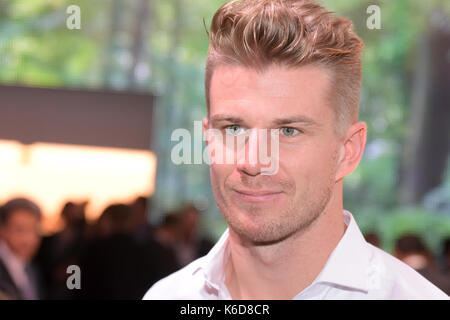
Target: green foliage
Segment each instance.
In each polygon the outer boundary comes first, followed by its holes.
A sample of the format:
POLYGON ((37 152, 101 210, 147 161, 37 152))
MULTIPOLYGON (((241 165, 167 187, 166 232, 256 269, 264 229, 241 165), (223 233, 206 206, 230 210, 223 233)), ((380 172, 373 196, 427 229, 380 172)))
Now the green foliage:
POLYGON ((427 210, 421 207, 402 207, 391 209, 381 209, 377 207, 364 206, 359 208, 353 213, 363 233, 375 232, 380 236, 382 248, 392 253, 394 245, 397 238, 403 235, 412 233, 421 236, 427 245, 436 255, 440 253, 443 238, 450 236, 450 220, 448 215, 440 214, 427 210))

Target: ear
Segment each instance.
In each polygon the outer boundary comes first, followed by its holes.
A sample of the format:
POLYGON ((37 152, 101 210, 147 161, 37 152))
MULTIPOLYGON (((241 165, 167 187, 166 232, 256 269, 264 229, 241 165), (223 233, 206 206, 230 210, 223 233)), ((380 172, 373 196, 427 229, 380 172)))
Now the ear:
MULTIPOLYGON (((208 118, 206 117, 202 120, 203 126, 203 135, 205 138, 206 134, 206 130, 208 129, 209 123, 208 118)), ((205 142, 207 147, 208 146, 208 142, 210 141, 206 140, 205 142)))
POLYGON ((354 171, 359 164, 360 161, 364 152, 367 136, 367 126, 365 122, 356 122, 349 127, 345 135, 343 144, 340 148, 338 154, 339 159, 338 162, 338 169, 336 173, 336 181, 340 180, 354 171))

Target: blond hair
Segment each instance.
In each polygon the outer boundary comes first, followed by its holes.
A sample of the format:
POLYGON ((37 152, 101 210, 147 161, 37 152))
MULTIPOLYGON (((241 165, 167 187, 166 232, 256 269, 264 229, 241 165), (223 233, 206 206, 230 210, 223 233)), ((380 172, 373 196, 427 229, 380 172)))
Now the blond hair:
POLYGON ((209 94, 212 75, 218 65, 234 65, 248 67, 262 72, 271 65, 276 64, 295 68, 310 64, 318 65, 332 72, 332 86, 329 98, 334 107, 336 118, 336 132, 339 136, 347 126, 358 119, 359 105, 359 99, 362 77, 362 64, 361 59, 363 43, 353 30, 353 25, 350 20, 336 16, 312 0, 235 0, 223 5, 215 14, 212 21, 209 35, 210 43, 206 66, 205 79, 205 88, 207 107, 209 116, 210 101, 209 94))

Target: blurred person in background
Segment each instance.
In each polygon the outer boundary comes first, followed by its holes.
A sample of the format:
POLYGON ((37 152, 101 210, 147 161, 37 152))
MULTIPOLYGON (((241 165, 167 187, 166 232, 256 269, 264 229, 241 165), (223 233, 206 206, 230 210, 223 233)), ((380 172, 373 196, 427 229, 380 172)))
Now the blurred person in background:
POLYGON ((405 234, 398 238, 396 241, 394 249, 394 255, 399 259, 407 264, 416 270, 420 270, 430 268, 434 266, 433 258, 430 252, 426 247, 422 240, 418 235, 412 234, 405 234))
POLYGON ((193 204, 183 206, 180 213, 179 226, 179 232, 175 246, 177 258, 180 266, 184 266, 197 259, 207 254, 214 245, 214 242, 206 237, 200 232, 199 228, 201 220, 201 215, 198 209, 193 204))
POLYGON ((154 263, 154 258, 147 248, 137 241, 133 234, 134 227, 133 208, 125 204, 112 204, 104 210, 95 225, 96 234, 91 238, 81 260, 81 290, 77 290, 77 299, 137 299, 142 296, 149 284, 154 283, 158 277, 158 271, 154 263))
POLYGON ((365 235, 365 238, 367 242, 375 246, 380 248, 380 239, 377 233, 373 231, 374 232, 370 232, 365 235))
POLYGON ((66 285, 67 275, 67 268, 71 265, 79 265, 82 252, 86 243, 86 218, 85 209, 88 202, 83 202, 78 204, 71 202, 64 203, 61 213, 61 217, 64 223, 63 229, 58 233, 43 238, 41 247, 36 258, 42 269, 45 282, 48 289, 47 299, 70 299, 73 295, 73 291, 68 289, 66 285))
POLYGON ((132 220, 133 220, 132 225, 133 232, 138 242, 145 242, 148 238, 152 236, 153 229, 149 221, 150 217, 149 216, 149 207, 150 207, 148 198, 143 196, 138 196, 135 200, 131 205, 133 211, 132 220))
POLYGON ((441 271, 436 263, 432 254, 419 235, 413 234, 405 234, 398 238, 396 241, 394 249, 394 255, 403 262, 407 264, 449 295, 450 293, 450 278, 441 271))
POLYGON ((179 212, 176 210, 165 214, 162 221, 160 225, 155 228, 155 239, 162 245, 166 247, 171 248, 175 245, 178 239, 180 232, 180 220, 181 218, 179 212))
POLYGON ((199 232, 200 214, 197 208, 193 204, 188 204, 166 214, 162 223, 155 231, 155 239, 171 253, 169 255, 174 257, 175 261, 170 257, 170 264, 175 263, 175 270, 185 266, 196 259, 206 254, 213 247, 214 243, 199 232))
POLYGON ((160 225, 157 226, 154 231, 154 238, 159 248, 159 256, 162 263, 165 276, 181 268, 182 264, 177 254, 177 244, 179 241, 181 233, 181 216, 179 211, 175 210, 165 214, 163 220, 160 225))
POLYGON ((446 274, 449 278, 450 276, 450 237, 448 237, 443 240, 442 265, 442 269, 446 274))
MULTIPOLYGON (((170 222, 171 216, 168 224, 161 225, 157 233, 150 222, 150 212, 149 208, 151 203, 149 197, 139 196, 130 205, 132 209, 131 228, 132 233, 135 239, 145 254, 145 261, 149 264, 151 272, 150 276, 152 283, 175 271, 180 268, 175 255, 172 245, 172 239, 176 238, 177 230, 171 230, 171 225, 177 225, 176 223, 172 224, 170 222), (156 239, 159 235, 160 239, 156 239)), ((172 217, 176 220, 178 217, 172 217)))
POLYGON ((95 230, 95 236, 100 239, 107 239, 112 236, 119 235, 128 235, 132 233, 133 226, 132 213, 133 215, 132 209, 129 205, 123 204, 112 204, 107 207, 102 213, 99 217, 94 226, 95 230))
POLYGON ((28 300, 40 299, 44 294, 39 270, 32 261, 39 247, 41 240, 41 211, 37 204, 25 198, 16 198, 9 201, 0 208, 0 297, 7 299, 28 300))

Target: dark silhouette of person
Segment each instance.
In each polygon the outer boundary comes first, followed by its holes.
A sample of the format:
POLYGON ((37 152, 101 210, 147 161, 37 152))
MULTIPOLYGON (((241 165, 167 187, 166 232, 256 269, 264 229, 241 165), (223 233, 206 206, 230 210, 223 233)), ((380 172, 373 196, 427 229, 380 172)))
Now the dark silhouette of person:
POLYGON ((420 236, 410 233, 411 234, 406 234, 400 237, 396 240, 394 251, 394 255, 417 271, 423 276, 447 294, 450 294, 450 279, 439 268, 432 254, 423 241, 420 236))
POLYGON ((43 269, 44 277, 48 290, 47 299, 69 299, 73 298, 74 291, 68 289, 66 283, 68 275, 67 268, 71 265, 79 265, 81 255, 86 245, 86 220, 85 209, 87 202, 76 204, 72 202, 68 202, 64 204, 61 213, 61 217, 64 223, 64 227, 61 231, 49 236, 43 238, 42 244, 36 259, 43 269))
MULTIPOLYGON (((152 274, 151 278, 153 282, 160 279, 177 270, 180 266, 177 262, 175 254, 171 246, 167 246, 156 240, 153 226, 150 223, 150 213, 151 199, 139 195, 131 205, 133 214, 132 217, 132 232, 134 237, 144 251, 146 263, 150 266, 150 270, 152 270, 152 274)), ((170 222, 166 225, 170 228, 171 223, 170 222)))
POLYGON ((167 214, 162 225, 156 230, 156 239, 167 248, 170 248, 175 254, 178 266, 180 268, 188 264, 194 260, 206 254, 213 247, 214 242, 202 234, 199 229, 201 216, 197 208, 191 204, 187 204, 176 210, 167 214))
POLYGON ((81 261, 81 269, 82 275, 81 288, 78 292, 77 299, 140 299, 149 285, 158 280, 158 269, 154 262, 154 252, 149 252, 146 246, 136 240, 133 234, 133 210, 131 206, 123 204, 114 204, 107 207, 100 216, 95 227, 96 235, 90 241, 81 261))
POLYGON ((365 236, 366 241, 371 244, 379 248, 380 248, 380 243, 381 245, 380 239, 377 233, 373 231, 368 233, 365 236))
POLYGON ((442 264, 443 264, 442 267, 443 271, 450 277, 450 237, 448 237, 443 240, 442 264))
POLYGON ((132 217, 132 231, 137 241, 141 242, 145 242, 151 235, 153 228, 149 221, 150 217, 150 213, 149 209, 150 205, 148 198, 143 196, 139 196, 131 203, 132 211, 133 212, 132 217))

